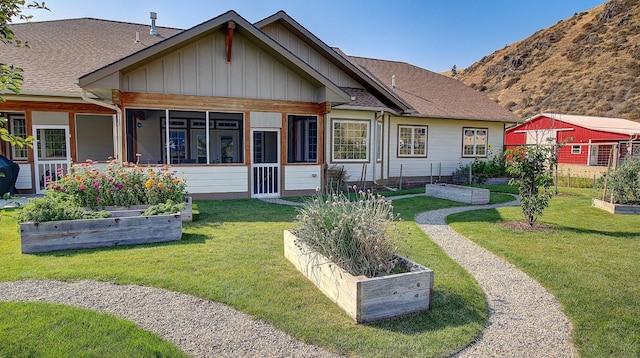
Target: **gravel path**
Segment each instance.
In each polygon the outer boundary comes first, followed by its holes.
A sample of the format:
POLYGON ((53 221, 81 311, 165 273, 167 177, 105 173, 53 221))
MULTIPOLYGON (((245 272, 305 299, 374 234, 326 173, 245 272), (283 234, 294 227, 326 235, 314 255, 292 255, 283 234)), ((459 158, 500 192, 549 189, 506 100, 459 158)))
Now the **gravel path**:
MULTIPOLYGON (((73 282, 27 280, 14 282, 0 282, 0 301, 29 301, 61 303, 113 314, 131 321, 171 342, 185 352, 196 357, 339 357, 323 349, 300 342, 267 324, 222 304, 183 294, 157 288, 115 284, 88 280, 73 282)), ((474 276, 487 296, 490 312, 488 324, 477 341, 459 353, 454 357, 577 357, 570 340, 571 326, 554 297, 534 280, 515 267, 455 232, 445 224, 445 217, 453 213, 518 204, 513 202, 507 204, 461 207, 425 212, 416 216, 416 221, 425 233, 474 276)), ((275 203, 292 205, 290 201, 274 200, 275 203)))
POLYGON ((425 233, 446 251, 445 252, 474 276, 486 294, 490 312, 489 321, 480 338, 474 343, 453 357, 576 357, 577 353, 571 342, 571 325, 554 296, 538 283, 514 266, 457 233, 446 224, 445 219, 449 214, 472 210, 493 208, 510 205, 519 205, 517 201, 504 204, 449 208, 421 213, 416 216, 416 221, 425 233))
POLYGON ((0 301, 30 301, 60 303, 113 314, 117 316, 134 322, 142 328, 155 333, 174 344, 185 353, 195 357, 339 357, 322 349, 300 342, 267 324, 253 319, 248 315, 221 304, 192 296, 156 288, 115 284, 88 280, 73 282, 28 280, 30 281, 0 282, 0 301))

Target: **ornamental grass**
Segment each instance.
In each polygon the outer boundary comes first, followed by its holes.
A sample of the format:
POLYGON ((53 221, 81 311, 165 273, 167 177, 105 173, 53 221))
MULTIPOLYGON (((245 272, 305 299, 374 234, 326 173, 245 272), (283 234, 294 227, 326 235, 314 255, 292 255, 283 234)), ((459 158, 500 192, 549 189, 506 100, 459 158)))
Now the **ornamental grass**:
POLYGON ((295 233, 298 241, 306 245, 311 251, 323 255, 354 276, 374 277, 390 273, 399 261, 396 255, 399 240, 404 239, 395 224, 401 219, 393 213, 393 206, 381 196, 368 192, 360 191, 354 195, 356 200, 350 200, 349 194, 336 193, 326 196, 317 195, 298 210, 295 233))

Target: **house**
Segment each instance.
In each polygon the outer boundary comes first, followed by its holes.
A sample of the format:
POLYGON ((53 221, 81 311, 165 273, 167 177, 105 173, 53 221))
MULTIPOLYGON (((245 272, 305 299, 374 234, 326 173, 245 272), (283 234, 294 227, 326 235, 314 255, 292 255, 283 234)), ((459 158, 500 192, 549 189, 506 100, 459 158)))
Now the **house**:
POLYGON ((506 148, 511 148, 521 145, 550 144, 554 145, 561 144, 558 155, 558 162, 562 167, 583 170, 587 167, 600 167, 592 168, 592 172, 603 171, 614 158, 614 154, 620 163, 631 157, 640 157, 640 123, 624 119, 563 114, 541 113, 528 119, 523 123, 507 129, 505 137, 506 148), (617 153, 611 153, 613 148, 616 148, 617 153))
POLYGON ((188 191, 198 199, 268 197, 308 194, 324 184, 325 167, 332 165, 342 166, 353 181, 384 183, 404 178, 445 180, 462 163, 488 157, 491 148, 503 149, 505 127, 517 123, 515 115, 460 82, 406 63, 348 56, 324 43, 283 11, 253 24, 231 11, 186 30, 158 27, 153 18, 150 26, 87 18, 11 25, 17 36, 31 43, 28 49, 7 48, 0 56, 0 62, 24 67, 26 78, 21 95, 6 95, 0 111, 9 118, 9 130, 18 135, 37 135, 39 141, 33 149, 1 148, 21 166, 18 190, 29 192, 43 191, 43 178, 72 163, 90 159, 104 162, 108 156, 144 164, 171 164, 187 179, 188 191))

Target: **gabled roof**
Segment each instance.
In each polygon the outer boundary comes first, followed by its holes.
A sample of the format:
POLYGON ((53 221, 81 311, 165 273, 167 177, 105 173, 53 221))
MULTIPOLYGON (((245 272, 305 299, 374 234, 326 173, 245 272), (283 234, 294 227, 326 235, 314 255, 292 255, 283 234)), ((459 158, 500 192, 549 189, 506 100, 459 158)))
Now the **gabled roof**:
POLYGON ((235 32, 240 33, 248 39, 284 64, 288 64, 291 69, 314 85, 327 88, 333 94, 332 99, 338 102, 346 102, 350 101, 350 96, 339 87, 318 72, 254 26, 234 11, 232 10, 219 16, 195 26, 161 42, 130 55, 79 78, 79 86, 84 87, 90 87, 92 83, 115 73, 128 70, 145 62, 176 50, 181 47, 198 40, 214 32, 224 30, 230 20, 235 22, 235 32))
POLYGON ((22 94, 63 94, 80 97, 80 91, 75 82, 80 76, 179 33, 184 30, 157 26, 158 36, 149 35, 150 26, 146 25, 89 18, 74 19, 14 24, 9 25, 19 39, 28 42, 29 47, 17 48, 6 45, 0 53, 0 63, 11 64, 23 68, 25 81, 22 86, 22 94), (136 31, 139 35, 140 42, 136 43, 136 31))
POLYGON ((359 57, 347 56, 348 60, 359 66, 365 71, 392 90, 398 96, 411 105, 417 112, 413 116, 422 117, 495 121, 502 122, 519 122, 518 118, 511 112, 490 100, 483 94, 467 86, 459 81, 427 70, 407 63, 359 57), (392 86, 392 79, 395 75, 395 87, 392 86))
POLYGON ((401 97, 397 96, 385 86, 381 86, 377 81, 369 76, 347 59, 335 49, 329 46, 287 14, 285 11, 281 10, 276 13, 262 20, 255 23, 255 27, 263 28, 273 23, 279 23, 302 39, 314 49, 324 56, 329 59, 342 70, 355 79, 367 89, 367 92, 376 94, 384 99, 387 104, 404 112, 413 112, 413 108, 406 102, 401 97))
POLYGON ((527 119, 520 127, 529 123, 536 119, 544 117, 593 130, 628 135, 636 135, 640 134, 640 123, 621 118, 600 117, 579 115, 562 114, 552 113, 541 113, 527 119))

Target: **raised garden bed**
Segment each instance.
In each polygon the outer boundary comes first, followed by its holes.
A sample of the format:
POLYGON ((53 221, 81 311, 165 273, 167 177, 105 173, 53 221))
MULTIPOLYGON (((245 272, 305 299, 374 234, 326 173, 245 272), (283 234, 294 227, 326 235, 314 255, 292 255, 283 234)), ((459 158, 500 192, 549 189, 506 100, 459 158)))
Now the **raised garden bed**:
MULTIPOLYGON (((150 205, 134 205, 127 208, 121 207, 107 206, 104 210, 112 212, 114 216, 122 217, 135 216, 140 216, 144 211, 148 209, 150 205)), ((184 222, 190 222, 193 220, 192 197, 185 197, 186 207, 180 211, 181 219, 184 222)))
POLYGON ((613 214, 640 214, 640 205, 613 204, 599 199, 592 199, 592 206, 609 212, 613 214))
POLYGON ((359 323, 398 316, 430 309, 434 281, 433 271, 423 266, 401 257, 401 264, 405 266, 409 272, 372 278, 368 278, 364 276, 353 276, 320 254, 313 253, 303 244, 296 241, 296 237, 292 232, 284 230, 284 255, 294 266, 352 318, 359 323))
POLYGON ((145 216, 123 216, 114 211, 114 217, 97 219, 76 220, 41 222, 43 223, 26 222, 20 223, 21 247, 22 253, 35 253, 59 250, 80 249, 160 242, 180 240, 182 235, 182 218, 181 213, 169 215, 145 216))
POLYGON ((426 184, 425 191, 426 195, 439 198, 476 205, 488 204, 490 200, 490 191, 487 189, 463 186, 452 184, 426 184))

